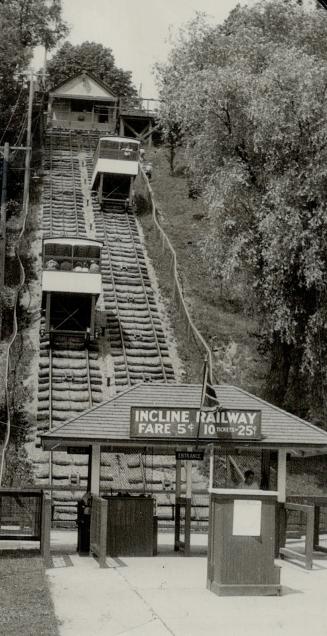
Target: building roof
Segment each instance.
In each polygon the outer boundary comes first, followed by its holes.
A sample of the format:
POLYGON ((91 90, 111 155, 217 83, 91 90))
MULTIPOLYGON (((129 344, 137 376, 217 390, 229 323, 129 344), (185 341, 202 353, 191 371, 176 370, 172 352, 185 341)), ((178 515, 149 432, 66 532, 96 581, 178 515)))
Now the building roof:
POLYGON ((83 99, 98 99, 102 101, 117 101, 117 97, 105 83, 88 71, 83 71, 77 75, 63 81, 49 92, 52 97, 83 99))
MULTIPOLYGON (((130 440, 130 415, 131 407, 163 407, 200 408, 202 385, 181 384, 140 383, 86 411, 55 429, 41 436, 43 448, 71 446, 73 442, 89 444, 93 442, 113 446, 129 446, 133 445, 159 447, 167 446, 167 440, 130 440)), ((262 416, 262 440, 248 442, 251 447, 268 448, 327 448, 327 433, 318 427, 267 402, 237 387, 229 385, 219 385, 214 387, 221 406, 225 409, 261 410, 262 416)), ((244 442, 236 442, 236 440, 218 440, 216 445, 244 446, 244 442)), ((199 445, 207 445, 212 440, 199 440, 199 445)), ((175 445, 182 446, 188 441, 179 439, 175 445)))

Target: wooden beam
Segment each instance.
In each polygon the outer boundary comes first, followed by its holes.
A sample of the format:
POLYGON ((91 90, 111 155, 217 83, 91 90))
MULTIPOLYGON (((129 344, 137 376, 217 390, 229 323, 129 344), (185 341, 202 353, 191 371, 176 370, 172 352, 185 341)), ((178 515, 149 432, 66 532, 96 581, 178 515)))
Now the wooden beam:
POLYGON ((102 205, 103 195, 103 185, 104 175, 102 172, 100 175, 100 180, 98 194, 98 198, 100 205, 102 205))
POLYGON ((214 478, 214 448, 212 445, 210 448, 209 467, 209 491, 213 488, 214 478))
POLYGON ((286 478, 287 470, 286 472, 287 461, 286 463, 287 457, 287 449, 278 449, 278 472, 277 476, 278 488, 277 486, 278 492, 278 501, 282 503, 286 501, 286 478))
POLYGON ((148 139, 148 147, 151 148, 152 146, 152 130, 153 132, 152 122, 150 118, 148 128, 149 132, 148 139))
POLYGON ((270 471, 271 455, 270 450, 262 450, 261 459, 261 478, 260 487, 264 490, 269 490, 270 488, 270 471))
POLYGON ((139 138, 140 137, 144 138, 143 137, 149 130, 149 123, 146 124, 146 125, 139 134, 139 138))
POLYGON ((178 502, 181 496, 181 460, 176 459, 176 475, 175 479, 176 483, 175 492, 175 509, 174 532, 174 550, 179 552, 180 546, 180 518, 178 502))
POLYGON ((91 473, 91 493, 98 496, 100 491, 100 472, 101 452, 101 448, 100 444, 93 444, 92 447, 91 473))
POLYGON ((192 461, 186 461, 185 463, 186 477, 186 497, 187 499, 191 499, 192 495, 192 461))
POLYGON ((149 131, 143 136, 143 140, 144 142, 151 133, 152 136, 152 133, 160 127, 160 124, 155 125, 157 126, 152 127, 151 131, 149 131))
POLYGON ((181 460, 176 459, 176 498, 181 496, 181 460))
POLYGON ((152 124, 148 123, 144 129, 139 133, 127 122, 125 122, 126 128, 128 128, 136 137, 137 138, 143 140, 141 141, 146 141, 150 135, 152 138, 152 133, 159 128, 159 124, 153 127, 152 124))
POLYGON ((87 492, 91 492, 91 484, 92 464, 92 447, 90 444, 88 451, 88 464, 87 483, 87 492))
POLYGON ((125 122, 124 123, 125 125, 127 129, 128 129, 134 134, 136 138, 140 138, 140 133, 137 132, 129 123, 125 122))

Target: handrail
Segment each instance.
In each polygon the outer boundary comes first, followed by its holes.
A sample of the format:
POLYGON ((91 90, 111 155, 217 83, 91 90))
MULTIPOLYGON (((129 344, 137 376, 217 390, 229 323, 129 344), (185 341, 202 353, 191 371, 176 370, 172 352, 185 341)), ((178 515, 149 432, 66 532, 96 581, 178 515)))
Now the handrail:
POLYGON ((77 130, 91 130, 103 132, 109 132, 113 134, 114 132, 113 120, 106 122, 94 122, 86 120, 80 121, 77 119, 58 119, 54 119, 49 122, 49 126, 54 130, 58 129, 56 128, 67 130, 68 132, 72 129, 77 130))
POLYGON ((153 221, 163 240, 167 244, 173 259, 173 268, 175 289, 178 291, 179 298, 184 310, 186 318, 189 324, 191 330, 196 341, 200 342, 204 349, 208 359, 209 377, 211 380, 212 376, 212 353, 209 346, 200 332, 195 325, 190 315, 184 299, 177 268, 177 256, 175 250, 170 241, 170 240, 158 221, 158 211, 155 203, 153 191, 151 187, 148 179, 142 166, 140 166, 140 171, 148 191, 152 208, 152 215, 153 221))

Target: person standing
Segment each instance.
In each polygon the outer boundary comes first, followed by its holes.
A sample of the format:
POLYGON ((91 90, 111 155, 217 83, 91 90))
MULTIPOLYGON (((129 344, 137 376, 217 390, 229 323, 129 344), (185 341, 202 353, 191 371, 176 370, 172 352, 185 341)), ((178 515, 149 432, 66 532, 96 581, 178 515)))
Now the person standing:
POLYGON ((241 483, 241 488, 248 489, 256 489, 256 490, 260 489, 259 483, 256 479, 254 471, 251 469, 249 469, 244 472, 244 480, 242 484, 241 483))

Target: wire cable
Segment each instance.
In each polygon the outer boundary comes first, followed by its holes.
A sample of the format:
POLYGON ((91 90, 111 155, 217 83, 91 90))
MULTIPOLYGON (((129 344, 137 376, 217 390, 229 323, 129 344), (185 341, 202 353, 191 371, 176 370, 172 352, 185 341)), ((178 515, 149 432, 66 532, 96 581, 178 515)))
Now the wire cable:
POLYGON ((24 88, 24 85, 22 85, 21 89, 17 98, 16 102, 14 106, 10 117, 6 127, 0 140, 0 145, 1 145, 8 129, 10 125, 17 108, 22 92, 24 88))

